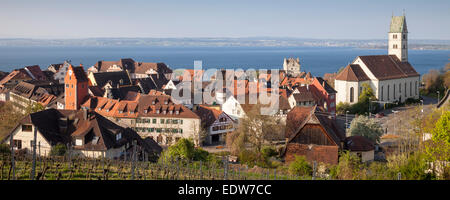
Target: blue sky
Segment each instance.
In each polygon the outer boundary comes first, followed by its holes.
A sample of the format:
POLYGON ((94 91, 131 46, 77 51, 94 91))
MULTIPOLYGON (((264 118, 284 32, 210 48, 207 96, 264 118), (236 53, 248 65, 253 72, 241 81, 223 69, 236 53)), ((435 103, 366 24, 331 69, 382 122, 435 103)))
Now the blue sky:
POLYGON ((79 0, 75 1, 57 0, 0 0, 0 38, 28 37, 35 38, 74 38, 97 37, 249 37, 264 36, 332 39, 381 39, 386 38, 389 27, 390 18, 393 12, 397 15, 402 15, 403 9, 406 10, 408 28, 412 39, 445 39, 450 40, 450 0, 425 1, 411 0, 379 0, 375 1, 361 0, 357 1, 349 0, 318 0, 314 1, 270 0, 251 1, 247 0, 160 0, 79 0))

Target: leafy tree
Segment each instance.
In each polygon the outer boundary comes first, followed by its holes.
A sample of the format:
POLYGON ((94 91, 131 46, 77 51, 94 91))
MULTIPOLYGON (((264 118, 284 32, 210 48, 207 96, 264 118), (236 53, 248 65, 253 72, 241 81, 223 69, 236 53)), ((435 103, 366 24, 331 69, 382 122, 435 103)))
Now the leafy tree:
POLYGON ((300 175, 298 176, 311 175, 312 173, 312 168, 310 164, 309 164, 304 156, 299 156, 295 155, 295 160, 289 164, 289 173, 293 175, 300 175))
POLYGON ((445 111, 436 123, 434 128, 431 132, 432 136, 432 142, 426 146, 426 151, 429 157, 434 161, 434 160, 445 161, 450 161, 450 111, 445 111))
POLYGON ((349 132, 351 136, 363 136, 374 142, 379 142, 380 138, 383 133, 383 130, 380 124, 376 121, 365 116, 359 116, 352 120, 350 127, 348 131, 349 132))
POLYGON ((62 144, 58 144, 56 145, 51 148, 50 155, 53 156, 64 156, 66 154, 67 150, 67 149, 66 145, 62 144))
POLYGON ((348 112, 353 113, 352 110, 352 106, 348 103, 339 102, 336 107, 336 110, 337 114, 344 114, 347 112, 345 111, 350 111, 348 112))

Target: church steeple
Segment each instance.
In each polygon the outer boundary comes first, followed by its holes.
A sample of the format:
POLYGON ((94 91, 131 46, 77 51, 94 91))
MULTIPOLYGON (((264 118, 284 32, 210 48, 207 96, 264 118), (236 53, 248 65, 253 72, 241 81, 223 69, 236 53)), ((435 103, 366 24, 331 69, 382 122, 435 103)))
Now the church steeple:
POLYGON ((395 55, 403 62, 407 62, 408 60, 408 42, 407 44, 408 37, 408 33, 405 14, 402 15, 404 16, 392 16, 390 27, 390 30, 388 34, 389 37, 388 42, 388 54, 391 55, 395 55))

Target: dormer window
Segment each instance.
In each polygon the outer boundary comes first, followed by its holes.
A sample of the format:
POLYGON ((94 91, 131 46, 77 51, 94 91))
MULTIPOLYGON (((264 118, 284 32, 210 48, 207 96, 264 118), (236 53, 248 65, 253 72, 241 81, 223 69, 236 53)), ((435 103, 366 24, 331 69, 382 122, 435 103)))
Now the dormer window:
POLYGON ((155 103, 155 101, 152 101, 153 106, 155 103))
POLYGON ((123 110, 119 110, 119 113, 123 113, 123 110))
POLYGON ((171 110, 170 109, 169 114, 173 114, 173 111, 171 110))
POLYGON ((175 113, 178 115, 179 113, 178 109, 175 113))
POLYGON ((99 107, 98 110, 101 111, 101 107, 99 107))
POLYGON ((166 104, 167 106, 168 102, 167 99, 165 102, 164 100, 164 104, 166 104))
POLYGON ((156 109, 156 113, 159 114, 160 112, 159 108, 157 111, 156 109))
POLYGON ((163 114, 166 114, 166 110, 165 111, 164 109, 163 114))
POLYGON ((144 110, 144 113, 148 113, 148 110, 144 110))

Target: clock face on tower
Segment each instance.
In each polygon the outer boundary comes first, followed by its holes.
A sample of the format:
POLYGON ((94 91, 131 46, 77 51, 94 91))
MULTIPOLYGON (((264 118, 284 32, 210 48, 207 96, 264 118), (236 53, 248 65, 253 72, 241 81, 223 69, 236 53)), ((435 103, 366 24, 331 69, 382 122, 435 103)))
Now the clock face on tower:
POLYGON ((72 75, 72 70, 68 70, 69 75, 72 75))

